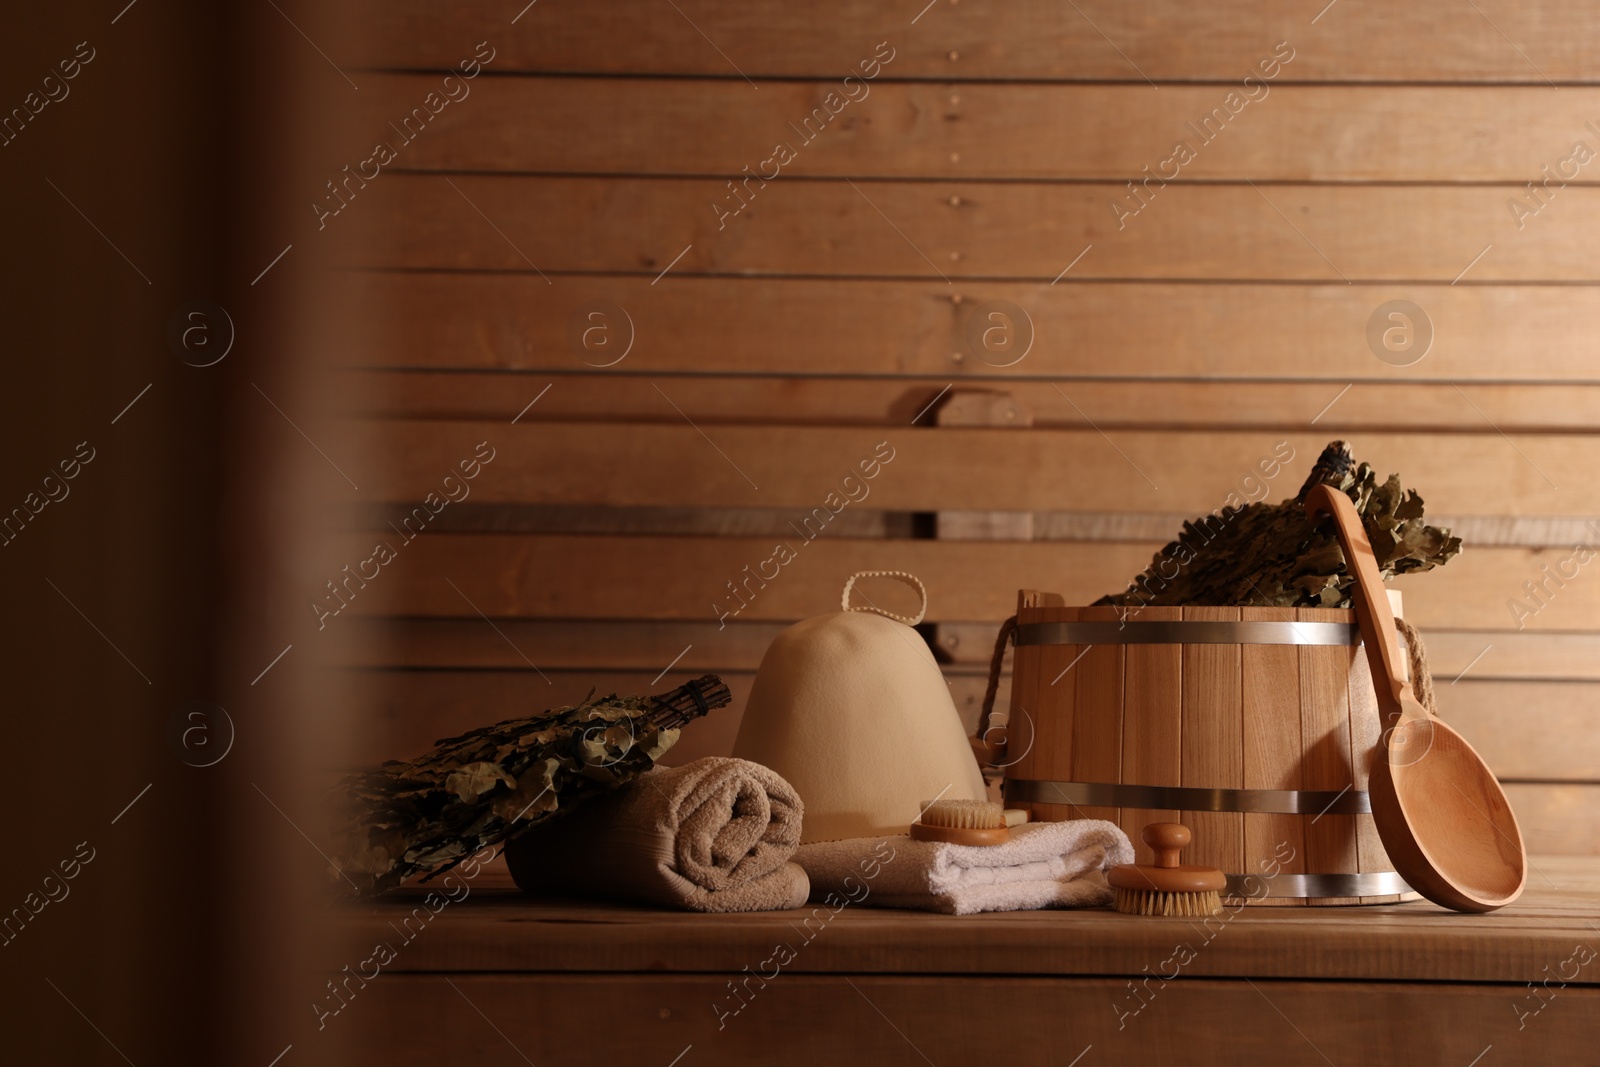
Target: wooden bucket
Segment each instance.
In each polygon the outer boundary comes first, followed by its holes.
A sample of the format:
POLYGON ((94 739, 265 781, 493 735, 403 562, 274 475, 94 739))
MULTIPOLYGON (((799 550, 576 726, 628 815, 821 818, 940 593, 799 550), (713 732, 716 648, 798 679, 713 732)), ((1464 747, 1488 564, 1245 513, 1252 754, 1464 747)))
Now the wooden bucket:
MULTIPOLYGON (((1028 808, 1036 819, 1100 818, 1118 823, 1135 844, 1140 864, 1154 862, 1140 832, 1151 821, 1181 821, 1194 831, 1184 862, 1213 866, 1228 875, 1230 898, 1267 905, 1337 905, 1391 903, 1419 898, 1394 870, 1378 838, 1367 793, 1367 770, 1381 731, 1373 682, 1351 610, 1215 607, 1067 608, 1058 594, 1019 592, 1014 664, 1003 790, 1008 806, 1028 808)), ((1399 615, 1399 593, 1389 593, 1399 615)))

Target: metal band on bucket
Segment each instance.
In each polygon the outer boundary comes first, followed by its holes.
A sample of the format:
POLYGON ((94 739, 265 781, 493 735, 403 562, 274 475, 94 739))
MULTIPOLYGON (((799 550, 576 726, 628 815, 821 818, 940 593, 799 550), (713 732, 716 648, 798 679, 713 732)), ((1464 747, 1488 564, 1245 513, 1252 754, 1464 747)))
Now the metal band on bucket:
MULTIPOLYGON (((1293 791, 1192 788, 1008 779, 1004 784, 1005 800, 1127 808, 1291 814, 1370 814, 1369 794, 1357 791, 1293 791)), ((1395 871, 1382 872, 1255 875, 1228 874, 1225 896, 1253 900, 1269 898, 1345 898, 1411 895, 1416 891, 1395 871)))
POLYGON ((1293 814, 1371 814, 1369 793, 1348 788, 1341 791, 1276 790, 1176 787, 1099 783, 1085 783, 1007 778, 1003 786, 1006 800, 1091 806, 1167 810, 1293 814))
POLYGON ((1371 897, 1410 894, 1416 892, 1397 872, 1381 872, 1338 874, 1295 874, 1281 873, 1270 877, 1263 875, 1227 875, 1227 887, 1223 895, 1257 900, 1268 898, 1318 898, 1371 897), (1269 890, 1264 894, 1259 890, 1263 885, 1269 890))
POLYGON ((1254 644, 1354 646, 1360 644, 1359 628, 1354 624, 1319 622, 1250 622, 1169 621, 1139 622, 1094 621, 1090 622, 1045 622, 1018 624, 1014 639, 1016 646, 1079 644, 1121 645, 1142 644, 1254 644))

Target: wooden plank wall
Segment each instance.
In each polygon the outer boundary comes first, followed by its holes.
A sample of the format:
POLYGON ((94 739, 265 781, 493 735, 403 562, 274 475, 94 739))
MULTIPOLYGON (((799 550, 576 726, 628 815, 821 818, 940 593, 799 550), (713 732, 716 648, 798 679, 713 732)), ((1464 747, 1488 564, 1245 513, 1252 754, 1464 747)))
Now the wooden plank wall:
MULTIPOLYGON (((840 584, 856 568, 906 568, 924 577, 957 703, 974 717, 989 643, 1020 587, 1052 589, 1077 604, 1120 586, 1187 516, 1220 507, 1231 491, 1292 494, 1325 441, 1344 436, 1383 472, 1400 471, 1469 542, 1448 570, 1404 582, 1409 616, 1426 630, 1445 708, 1509 783, 1533 850, 1594 852, 1600 802, 1600 573, 1570 560, 1600 514, 1595 236, 1600 227, 1600 33, 1579 2, 1382 5, 1372 0, 1213 4, 944 0, 876 5, 716 0, 509 3, 373 3, 349 47, 374 139, 393 153, 376 172, 371 148, 335 161, 316 216, 340 249, 354 322, 340 393, 386 463, 352 520, 352 561, 385 540, 397 556, 339 621, 371 635, 360 663, 381 704, 364 756, 404 755, 462 727, 603 689, 652 690, 715 669, 742 695, 767 641, 786 622, 836 607, 840 584), (967 510, 1033 514, 1032 541, 930 540, 933 513, 967 510), (1027 417, 1014 426, 939 426, 929 406, 976 389, 1007 394, 1027 417), (793 527, 876 454, 881 466, 813 542, 793 527), (781 542, 797 552, 734 618, 728 588, 781 542), (441 512, 412 513, 482 441, 494 456, 441 512), (1255 466, 1282 442, 1295 456, 1264 488, 1255 466), (1550 567, 1577 574, 1529 601, 1550 567), (477 54, 482 73, 446 81, 448 69, 477 54), (1385 318, 1389 301, 1409 301, 1409 322, 1385 318)), ((682 755, 726 751, 738 718, 727 710, 686 735, 682 755)))

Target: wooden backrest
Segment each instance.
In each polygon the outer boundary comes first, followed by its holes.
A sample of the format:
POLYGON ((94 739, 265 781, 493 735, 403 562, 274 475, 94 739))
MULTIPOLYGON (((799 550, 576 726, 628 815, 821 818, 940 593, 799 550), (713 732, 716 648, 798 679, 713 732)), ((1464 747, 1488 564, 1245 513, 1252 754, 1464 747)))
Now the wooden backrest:
POLYGON ((1599 300, 1593 254, 1600 190, 1544 178, 1576 168, 1574 142, 1600 153, 1600 90, 1549 86, 1595 76, 1580 38, 1531 13, 1504 15, 1515 50, 1483 19, 1426 3, 1392 11, 1349 0, 1313 18, 1298 5, 1059 4, 793 5, 721 1, 530 6, 512 23, 499 5, 408 2, 373 8, 361 98, 396 159, 337 201, 353 286, 373 317, 346 380, 388 464, 361 520, 402 547, 388 576, 352 606, 385 639, 363 661, 381 705, 366 757, 407 755, 460 728, 607 690, 652 691, 707 669, 727 675, 737 703, 685 735, 680 756, 726 750, 764 644, 787 622, 834 608, 844 578, 856 569, 908 569, 923 578, 957 704, 974 717, 994 632, 1021 587, 1057 589, 1076 604, 1118 589, 1187 518, 1241 499, 1290 495, 1326 441, 1343 436, 1382 473, 1398 470, 1469 543, 1445 571, 1403 580, 1409 618, 1426 632, 1444 708, 1510 783, 1533 852, 1594 850, 1600 756, 1592 707, 1600 666, 1600 579, 1586 568, 1600 502, 1593 333, 1599 300), (452 91, 439 71, 493 53, 452 91), (429 492, 464 498, 416 514, 429 492))

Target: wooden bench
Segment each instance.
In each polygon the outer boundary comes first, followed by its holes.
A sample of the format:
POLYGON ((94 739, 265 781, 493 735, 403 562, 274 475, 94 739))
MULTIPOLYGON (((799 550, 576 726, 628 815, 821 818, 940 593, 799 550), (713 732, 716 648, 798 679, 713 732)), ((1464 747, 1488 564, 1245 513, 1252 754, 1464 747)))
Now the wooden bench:
POLYGON ((1358 908, 1242 908, 1207 922, 1123 916, 1109 909, 1028 912, 958 917, 862 907, 716 916, 526 897, 488 867, 464 899, 446 906, 406 944, 396 931, 422 899, 416 890, 347 912, 341 924, 353 945, 391 943, 397 958, 327 1026, 351 1040, 351 1063, 404 1067, 456 1063, 574 1063, 711 1064, 1150 1064, 1233 1067, 1241 1063, 1430 1065, 1594 1063, 1600 1047, 1600 860, 1584 857, 1536 857, 1527 892, 1515 905, 1485 917, 1453 914, 1425 902, 1358 908))

